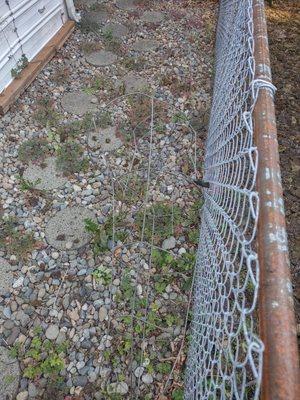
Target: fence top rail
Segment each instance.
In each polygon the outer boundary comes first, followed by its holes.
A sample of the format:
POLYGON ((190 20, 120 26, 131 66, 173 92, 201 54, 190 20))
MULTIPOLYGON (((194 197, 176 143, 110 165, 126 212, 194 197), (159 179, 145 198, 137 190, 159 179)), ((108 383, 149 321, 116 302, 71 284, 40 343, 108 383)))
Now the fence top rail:
POLYGON ((280 170, 275 113, 273 96, 274 90, 272 83, 266 20, 263 0, 253 0, 255 78, 257 97, 253 115, 254 129, 254 141, 258 150, 257 190, 260 198, 260 205, 258 225, 258 253, 260 268, 260 294, 259 298, 260 334, 265 346, 263 368, 262 399, 295 400, 300 398, 299 383, 299 363, 296 330, 290 274, 288 249, 280 170))

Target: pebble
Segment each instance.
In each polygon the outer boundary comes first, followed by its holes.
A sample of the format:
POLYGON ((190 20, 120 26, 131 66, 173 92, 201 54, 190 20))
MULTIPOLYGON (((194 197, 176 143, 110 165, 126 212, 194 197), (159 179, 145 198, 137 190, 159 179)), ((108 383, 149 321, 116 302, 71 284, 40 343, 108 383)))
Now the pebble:
POLYGON ((148 384, 148 385, 153 383, 153 379, 152 375, 148 374, 144 374, 142 377, 142 381, 146 384, 148 384))
POLYGON ((51 325, 46 329, 45 336, 50 340, 54 340, 58 337, 59 333, 59 327, 56 325, 51 325))
POLYGON ((167 250, 174 249, 176 245, 176 239, 174 237, 170 237, 170 238, 164 240, 162 244, 162 248, 165 250, 167 250))
POLYGON ((20 392, 16 397, 16 400, 27 400, 29 395, 28 391, 22 391, 24 392, 20 392))
POLYGON ((108 314, 106 307, 102 306, 101 308, 100 306, 99 313, 99 318, 100 322, 103 322, 106 318, 108 314))

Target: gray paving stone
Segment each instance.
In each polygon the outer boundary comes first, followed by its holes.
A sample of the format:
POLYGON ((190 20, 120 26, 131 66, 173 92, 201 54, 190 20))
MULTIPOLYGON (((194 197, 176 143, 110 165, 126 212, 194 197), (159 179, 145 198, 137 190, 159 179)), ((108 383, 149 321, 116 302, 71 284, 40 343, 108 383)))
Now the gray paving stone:
POLYGON ((143 22, 150 23, 159 23, 163 21, 165 16, 164 15, 163 13, 155 11, 147 11, 142 15, 141 19, 143 22))
POLYGON ((105 33, 111 33, 111 34, 114 38, 119 39, 129 34, 129 29, 125 26, 121 24, 115 23, 107 23, 103 29, 104 34, 105 33))
POLYGON ((80 7, 84 6, 86 7, 90 7, 96 4, 102 4, 105 2, 102 0, 75 0, 74 3, 75 7, 81 6, 80 7))
POLYGON ((25 179, 32 183, 35 188, 41 190, 52 190, 62 186, 67 182, 67 178, 57 170, 56 165, 56 160, 54 157, 50 157, 45 159, 42 165, 30 164, 24 172, 23 177, 25 179))
POLYGON ((94 213, 88 209, 79 206, 77 207, 72 207, 61 210, 50 219, 46 227, 45 232, 46 240, 50 245, 59 250, 72 250, 77 249, 88 243, 90 239, 90 235, 86 232, 84 220, 89 219, 96 221, 96 218, 94 213))
POLYGON ((141 52, 146 52, 155 51, 159 46, 159 42, 155 40, 149 39, 139 39, 134 43, 132 48, 134 51, 141 52))
POLYGON ((96 97, 90 94, 79 91, 80 92, 71 92, 67 93, 62 97, 61 104, 64 110, 69 113, 75 115, 82 116, 88 112, 95 112, 97 109, 97 105, 98 101, 96 97))
POLYGON ((125 92, 126 94, 138 92, 145 92, 145 91, 149 86, 149 84, 146 79, 137 75, 133 73, 129 73, 129 74, 122 78, 118 85, 119 86, 122 84, 126 85, 125 86, 125 92))
POLYGON ((105 11, 90 11, 86 13, 85 13, 83 17, 86 20, 96 24, 101 25, 105 23, 109 18, 109 14, 105 11))
POLYGON ((86 56, 86 61, 91 64, 95 66, 107 66, 113 64, 117 61, 117 55, 111 52, 103 50, 101 50, 92 53, 86 56))
POLYGON ((133 11, 137 9, 138 8, 136 0, 117 0, 116 2, 116 6, 121 9, 127 11, 133 11))
POLYGON ((97 131, 91 132, 88 137, 88 144, 92 150, 100 150, 104 152, 107 151, 112 151, 117 149, 123 145, 122 141, 116 136, 116 127, 109 127, 105 129, 100 129, 97 131))
POLYGON ((10 265, 5 259, 0 257, 0 295, 3 295, 9 292, 9 291, 12 286, 14 279, 11 266, 10 265))
POLYGON ((14 359, 9 356, 9 351, 7 348, 0 346, 0 400, 10 400, 15 399, 17 392, 19 384, 20 376, 20 371, 18 361, 14 359))

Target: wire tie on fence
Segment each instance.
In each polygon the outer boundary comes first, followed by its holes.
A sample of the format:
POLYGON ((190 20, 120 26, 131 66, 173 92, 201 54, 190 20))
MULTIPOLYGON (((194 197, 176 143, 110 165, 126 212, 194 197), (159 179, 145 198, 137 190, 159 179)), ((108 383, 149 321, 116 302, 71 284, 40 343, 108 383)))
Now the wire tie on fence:
POLYGON ((258 91, 262 88, 268 89, 270 90, 273 97, 277 89, 272 83, 266 80, 261 78, 257 78, 252 81, 252 94, 254 99, 257 99, 258 91))
POLYGON ((206 182, 202 180, 194 180, 194 183, 199 186, 204 188, 208 188, 210 187, 210 183, 208 182, 206 182))

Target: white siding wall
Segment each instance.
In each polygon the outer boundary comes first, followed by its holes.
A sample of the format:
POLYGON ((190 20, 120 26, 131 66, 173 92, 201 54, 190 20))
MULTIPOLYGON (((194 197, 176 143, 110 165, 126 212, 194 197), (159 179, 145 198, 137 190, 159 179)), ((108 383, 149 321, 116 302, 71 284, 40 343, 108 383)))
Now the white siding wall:
POLYGON ((16 67, 18 62, 24 53, 29 61, 37 54, 62 26, 67 21, 68 17, 65 0, 0 0, 0 94, 6 86, 7 87, 12 80, 11 70, 16 67))

